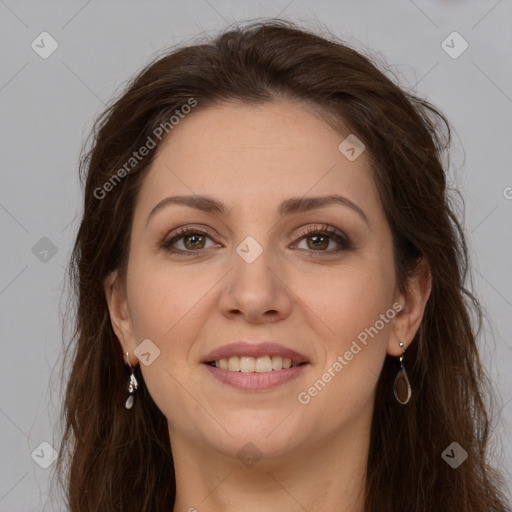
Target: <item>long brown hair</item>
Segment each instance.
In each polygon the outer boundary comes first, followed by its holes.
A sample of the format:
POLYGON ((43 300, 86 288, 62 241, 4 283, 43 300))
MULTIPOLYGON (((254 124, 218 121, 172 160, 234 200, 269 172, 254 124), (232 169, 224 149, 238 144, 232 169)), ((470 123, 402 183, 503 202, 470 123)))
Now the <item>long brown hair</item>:
POLYGON ((488 465, 487 444, 489 432, 488 406, 489 388, 477 351, 476 340, 482 318, 480 305, 468 289, 468 252, 462 230, 448 195, 443 159, 450 141, 450 128, 445 118, 429 102, 405 91, 384 75, 370 59, 332 37, 320 37, 282 21, 269 21, 231 30, 213 40, 175 50, 157 58, 135 77, 119 97, 95 123, 90 149, 81 156, 81 177, 85 185, 83 215, 71 259, 70 276, 76 297, 74 334, 64 354, 70 364, 63 410, 64 433, 57 468, 72 512, 131 510, 141 512, 172 510, 175 494, 174 469, 166 419, 147 392, 139 365, 135 371, 140 384, 136 408, 125 411, 127 372, 121 348, 112 329, 103 288, 104 279, 117 268, 122 276, 126 266, 135 198, 156 152, 156 148, 124 173, 117 172, 171 114, 194 99, 196 110, 230 99, 254 104, 285 98, 307 102, 323 113, 327 122, 355 134, 365 144, 375 181, 393 236, 397 285, 404 291, 421 258, 427 262, 432 276, 432 290, 419 331, 407 352, 408 370, 413 390, 411 402, 405 407, 398 405, 391 395, 392 380, 397 371, 396 359, 387 357, 377 387, 367 470, 366 511, 393 512, 504 512, 506 507, 499 475, 488 465), (468 458, 455 470, 443 460, 442 453, 454 440, 468 452, 468 458))

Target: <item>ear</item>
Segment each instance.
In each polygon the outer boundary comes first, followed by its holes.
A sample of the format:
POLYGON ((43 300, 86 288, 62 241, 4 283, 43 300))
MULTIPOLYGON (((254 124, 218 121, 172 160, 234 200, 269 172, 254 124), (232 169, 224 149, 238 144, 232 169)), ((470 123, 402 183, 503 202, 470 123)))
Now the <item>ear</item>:
POLYGON ((109 311, 110 318, 113 329, 122 347, 126 362, 126 353, 129 352, 130 356, 130 363, 133 367, 139 362, 134 353, 136 346, 133 334, 133 328, 128 307, 125 286, 118 280, 118 272, 117 270, 110 273, 104 281, 104 289, 109 311))
POLYGON ((404 350, 409 346, 418 330, 422 320, 426 304, 431 292, 431 273, 427 262, 422 258, 418 264, 417 269, 413 276, 408 280, 406 292, 401 293, 397 293, 394 300, 403 306, 393 320, 393 327, 387 345, 387 354, 398 357, 403 354, 400 345, 401 341, 404 345, 404 350))

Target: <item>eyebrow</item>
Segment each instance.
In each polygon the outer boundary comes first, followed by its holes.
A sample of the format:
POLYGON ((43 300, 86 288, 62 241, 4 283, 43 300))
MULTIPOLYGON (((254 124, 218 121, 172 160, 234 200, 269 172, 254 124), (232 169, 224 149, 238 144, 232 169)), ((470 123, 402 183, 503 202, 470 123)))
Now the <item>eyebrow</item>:
MULTIPOLYGON (((282 217, 293 214, 318 209, 335 204, 350 208, 362 218, 369 227, 370 225, 367 216, 361 208, 346 197, 334 194, 325 196, 291 198, 284 201, 279 205, 278 214, 282 217)), ((160 201, 151 211, 148 217, 146 224, 147 225, 152 217, 158 212, 171 205, 181 205, 196 209, 207 213, 220 214, 218 215, 226 214, 227 210, 226 206, 222 203, 210 197, 202 195, 185 195, 183 196, 170 196, 160 201)))

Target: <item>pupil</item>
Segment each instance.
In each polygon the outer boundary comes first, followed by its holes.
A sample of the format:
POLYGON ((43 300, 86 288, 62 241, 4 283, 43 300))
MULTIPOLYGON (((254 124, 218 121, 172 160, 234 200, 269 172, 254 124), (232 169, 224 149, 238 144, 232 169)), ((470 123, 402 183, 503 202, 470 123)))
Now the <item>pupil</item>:
POLYGON ((201 235, 190 235, 188 238, 188 243, 193 246, 197 247, 198 241, 200 244, 202 237, 201 235))
POLYGON ((313 245, 318 248, 319 247, 325 248, 325 237, 321 235, 314 235, 310 238, 313 240, 313 245))

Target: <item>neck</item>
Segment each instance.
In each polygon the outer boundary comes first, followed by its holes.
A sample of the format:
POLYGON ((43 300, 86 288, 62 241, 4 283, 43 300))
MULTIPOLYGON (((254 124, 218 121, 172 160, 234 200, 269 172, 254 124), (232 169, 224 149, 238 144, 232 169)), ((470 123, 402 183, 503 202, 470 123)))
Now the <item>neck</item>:
POLYGON ((176 473, 176 499, 173 511, 246 512, 259 511, 306 510, 311 512, 329 510, 341 512, 362 512, 364 508, 366 466, 369 444, 369 427, 364 434, 344 431, 322 440, 322 445, 310 445, 296 448, 286 455, 274 458, 265 457, 248 467, 235 457, 228 457, 215 452, 209 453, 175 432, 171 435, 176 473))

